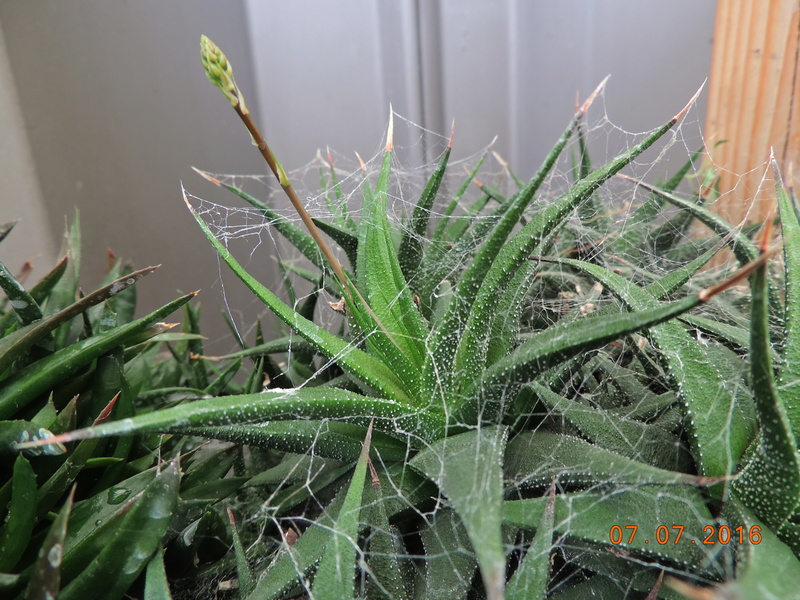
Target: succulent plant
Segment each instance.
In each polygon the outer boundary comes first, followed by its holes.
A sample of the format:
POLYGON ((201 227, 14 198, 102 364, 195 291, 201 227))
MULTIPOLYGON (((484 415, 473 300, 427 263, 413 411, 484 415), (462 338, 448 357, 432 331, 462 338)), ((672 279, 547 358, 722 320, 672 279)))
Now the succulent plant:
MULTIPOLYGON (((578 110, 535 175, 510 195, 480 183, 480 196, 459 219, 460 199, 480 171, 480 160, 452 198, 444 198, 452 138, 409 215, 399 223, 389 218, 389 194, 400 182, 394 177, 392 119, 376 182, 365 176, 359 183, 361 206, 349 211, 334 170, 324 184, 332 207, 330 221, 312 218, 248 112, 225 55, 204 36, 203 64, 209 77, 228 97, 308 231, 263 201, 209 173, 200 174, 250 203, 319 270, 293 269, 317 287, 304 302, 287 303, 247 271, 184 195, 202 232, 235 275, 292 331, 287 337, 265 342, 259 328, 255 345, 229 356, 232 371, 248 356, 255 362, 241 393, 229 386, 207 397, 139 410, 134 415, 15 446, 30 449, 115 436, 168 434, 179 440, 210 438, 234 444, 225 448, 237 461, 212 454, 207 481, 202 461, 184 476, 180 498, 185 503, 184 482, 202 479, 207 504, 219 490, 238 490, 230 506, 246 519, 239 525, 230 513, 230 557, 220 560, 212 577, 236 580, 230 595, 245 598, 541 598, 700 597, 789 598, 800 589, 800 485, 798 376, 796 311, 800 262, 796 202, 774 169, 784 263, 770 277, 771 219, 758 243, 708 210, 702 193, 687 199, 676 192, 698 155, 662 185, 628 180, 626 201, 637 208, 617 221, 618 206, 606 206, 598 191, 679 122, 688 107, 600 168, 589 159, 582 122, 603 83, 578 110), (541 188, 573 137, 577 137, 574 180, 557 198, 542 199, 541 188), (315 323, 317 297, 329 293, 345 317, 337 332, 315 323), (721 246, 729 246, 740 266, 722 273, 702 270, 721 246), (707 238, 682 235, 696 221, 713 230, 707 238), (323 232, 340 247, 347 269, 323 239, 323 232), (583 295, 576 307, 562 301, 576 292, 583 295), (559 311, 545 307, 561 300, 559 311)), ((167 591, 161 554, 154 551, 145 584, 167 591)), ((218 503, 196 523, 211 532, 220 519, 218 503)), ((169 549, 181 544, 173 526, 162 542, 169 549)), ((193 571, 195 591, 203 586, 202 572, 193 571)), ((160 472, 178 477, 172 463, 160 472)))
MULTIPOLYGON (((186 304, 196 293, 185 295, 144 317, 135 318, 136 297, 135 284, 158 267, 135 270, 111 253, 101 288, 85 296, 80 289, 81 235, 77 213, 65 236, 61 261, 37 283, 27 289, 23 284, 31 269, 27 263, 17 276, 0 264, 0 285, 7 296, 0 311, 0 504, 4 518, 0 533, 0 596, 7 598, 122 597, 157 554, 170 525, 183 530, 200 517, 192 514, 233 491, 228 481, 215 492, 216 500, 203 500, 202 493, 187 501, 196 485, 213 483, 221 477, 215 470, 197 477, 197 442, 148 435, 111 441, 87 440, 69 448, 57 442, 55 436, 74 428, 128 417, 185 400, 227 391, 231 376, 191 357, 192 351, 201 351, 202 338, 196 330, 199 309, 186 304), (182 332, 171 332, 175 325, 161 321, 183 305, 187 318, 182 332), (41 444, 20 451, 17 444, 41 444), (186 473, 182 484, 178 460, 182 455, 181 467, 186 473), (171 519, 176 510, 184 514, 171 519)), ((13 223, 2 228, 2 239, 11 233, 13 223)), ((226 472, 233 458, 226 458, 226 472)))

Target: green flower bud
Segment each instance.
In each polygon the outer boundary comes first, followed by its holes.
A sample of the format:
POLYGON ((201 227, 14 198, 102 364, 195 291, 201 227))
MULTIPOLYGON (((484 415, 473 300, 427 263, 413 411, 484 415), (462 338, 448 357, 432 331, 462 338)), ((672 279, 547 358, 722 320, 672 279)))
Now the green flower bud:
POLYGON ((280 185, 285 188, 291 185, 290 181, 284 169, 280 163, 276 159, 275 161, 278 172, 278 177, 280 185))
POLYGON ((209 80, 215 85, 219 87, 234 107, 238 105, 241 111, 245 114, 249 112, 245 106, 243 97, 234 80, 231 65, 218 46, 206 36, 202 34, 201 39, 201 59, 206 74, 209 80))

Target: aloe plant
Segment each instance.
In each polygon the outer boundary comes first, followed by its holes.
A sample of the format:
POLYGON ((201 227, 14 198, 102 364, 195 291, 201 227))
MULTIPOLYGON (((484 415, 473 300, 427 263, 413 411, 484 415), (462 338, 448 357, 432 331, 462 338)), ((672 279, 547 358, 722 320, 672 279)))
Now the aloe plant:
MULTIPOLYGON (((153 564, 170 525, 179 529, 196 527, 200 512, 235 490, 242 479, 220 480, 232 462, 229 449, 209 454, 198 462, 197 440, 145 436, 120 439, 110 443, 90 439, 68 448, 56 440, 57 435, 74 428, 145 413, 157 406, 171 406, 191 398, 238 390, 224 373, 190 356, 202 338, 196 328, 198 309, 187 304, 196 294, 184 295, 148 315, 136 318, 136 284, 158 267, 136 270, 112 254, 100 289, 84 295, 80 287, 81 232, 77 213, 64 237, 61 261, 38 282, 27 289, 23 283, 25 268, 18 276, 0 264, 0 283, 7 300, 0 312, 0 503, 4 520, 0 532, 0 593, 3 598, 102 598, 122 597, 146 569, 148 581, 157 577, 153 564), (183 306, 186 318, 182 332, 170 331, 176 326, 162 321, 183 306), (27 442, 42 444, 20 451, 16 445, 27 442), (209 467, 224 463, 223 474, 209 467), (201 477, 194 471, 202 463, 205 471, 201 477), (173 354, 162 355, 169 346, 173 354)), ((3 227, 3 236, 12 235, 13 224, 3 227)))
MULTIPOLYGON (((394 148, 391 117, 377 179, 363 176, 361 207, 350 213, 335 171, 322 181, 333 219, 313 219, 250 115, 226 56, 204 36, 201 55, 209 79, 223 91, 303 222, 305 231, 265 202, 209 173, 199 173, 256 207, 319 271, 285 267, 318 287, 307 302, 289 304, 247 272, 184 194, 187 207, 222 260, 291 331, 287 337, 265 342, 259 327, 254 345, 226 357, 234 371, 246 357, 254 363, 241 394, 229 387, 212 396, 161 407, 15 447, 37 448, 114 436, 169 434, 181 440, 196 436, 249 446, 251 454, 227 462, 214 454, 184 475, 208 500, 234 488, 244 521, 226 518, 232 554, 219 560, 210 580, 236 581, 240 598, 472 598, 697 597, 790 598, 800 586, 800 461, 797 449, 795 303, 799 225, 794 198, 774 172, 782 231, 784 296, 767 270, 779 246, 770 246, 769 230, 758 243, 710 212, 702 195, 688 200, 675 192, 696 157, 662 185, 633 182, 639 211, 620 228, 597 192, 676 125, 693 102, 636 144, 600 167, 592 167, 581 123, 603 84, 583 103, 533 177, 508 196, 481 182, 481 196, 461 216, 458 206, 481 169, 480 161, 450 196, 445 185, 453 136, 412 211, 400 227, 388 218, 394 148), (579 153, 572 184, 553 200, 541 198, 543 185, 577 132, 579 153), (336 332, 313 322, 318 295, 330 294, 346 320, 336 332), (738 271, 712 275, 701 270, 723 244, 730 246, 741 265, 738 271), (583 289, 580 307, 556 311, 530 309, 533 297, 556 301, 583 289), (696 220, 712 229, 708 238, 695 240, 666 233, 686 230, 696 220), (349 265, 342 265, 322 233, 338 244, 349 265), (681 211, 666 221, 660 215, 668 204, 681 211), (751 296, 740 291, 749 279, 751 296)), ((187 543, 167 533, 147 569, 147 585, 165 592, 172 567, 168 557, 187 543)), ((192 530, 226 538, 213 509, 192 530)), ((189 588, 206 589, 209 580, 195 568, 189 588)))

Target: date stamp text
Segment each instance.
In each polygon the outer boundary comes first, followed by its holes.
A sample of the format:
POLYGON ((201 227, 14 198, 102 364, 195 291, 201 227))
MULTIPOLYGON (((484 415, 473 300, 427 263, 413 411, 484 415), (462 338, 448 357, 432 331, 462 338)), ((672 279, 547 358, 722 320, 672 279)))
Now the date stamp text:
MULTIPOLYGON (((654 543, 660 545, 686 543, 709 545, 719 544, 723 545, 732 544, 759 544, 762 540, 761 527, 756 525, 748 528, 741 526, 733 528, 726 525, 713 526, 709 525, 703 528, 704 539, 691 539, 687 537, 681 542, 686 527, 679 525, 668 526, 662 525, 643 540, 645 544, 654 543)), ((633 545, 636 538, 645 534, 639 531, 639 527, 635 525, 615 525, 610 528, 609 537, 610 542, 615 545, 633 545)))

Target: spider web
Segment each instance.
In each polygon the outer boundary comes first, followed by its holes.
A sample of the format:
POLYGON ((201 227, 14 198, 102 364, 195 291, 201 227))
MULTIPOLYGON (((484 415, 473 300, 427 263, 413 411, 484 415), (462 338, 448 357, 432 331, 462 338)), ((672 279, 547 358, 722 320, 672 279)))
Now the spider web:
MULTIPOLYGON (((495 316, 497 322, 515 324, 519 342, 556 323, 621 306, 618 300, 598 283, 553 261, 561 253, 604 265, 639 285, 646 285, 682 266, 710 231, 678 226, 677 209, 665 205, 654 221, 670 237, 671 252, 655 251, 652 237, 637 238, 642 244, 632 249, 621 242, 638 228, 653 196, 634 180, 662 183, 704 145, 700 115, 693 107, 681 123, 622 171, 632 179, 613 177, 594 194, 593 200, 602 210, 590 214, 578 208, 560 234, 552 254, 544 257, 513 314, 495 316), (610 234, 598 238, 597 221, 611 222, 610 234)), ((547 384, 562 397, 568 397, 584 407, 672 427, 675 466, 692 452, 667 372, 653 358, 646 332, 628 337, 570 363, 572 371, 547 374, 547 384), (651 414, 651 407, 666 397, 674 400, 651 414), (638 402, 614 400, 641 394, 638 402)), ((329 331, 350 334, 350 347, 363 347, 365 341, 332 306, 339 301, 335 279, 324 275, 315 283, 302 273, 320 272, 287 243, 264 212, 232 197, 226 206, 187 194, 217 239, 228 247, 250 273, 265 274, 265 266, 276 260, 283 273, 263 282, 298 311, 313 295, 319 295, 313 321, 329 331)), ((252 504, 238 506, 252 532, 248 553, 254 562, 270 563, 282 540, 286 544, 324 514, 331 499, 322 482, 345 463, 316 455, 314 438, 306 455, 284 455, 272 478, 260 478, 258 509, 252 504), (288 490, 306 499, 291 512, 279 510, 288 490)), ((615 571, 619 560, 649 566, 658 554, 627 553, 624 545, 608 545, 607 560, 598 558, 594 545, 571 536, 571 522, 576 519, 580 496, 656 489, 649 484, 629 481, 624 472, 599 481, 557 476, 554 464, 545 464, 522 480, 505 479, 505 499, 544 496, 554 478, 559 493, 569 492, 576 508, 555 524, 557 550, 551 558, 550 594, 566 591, 585 577, 580 568, 605 575, 624 598, 636 585, 615 571)), ((443 525, 453 514, 442 494, 422 502, 410 496, 400 471, 388 464, 376 465, 385 496, 405 505, 408 516, 386 533, 395 537, 405 568, 423 578, 426 563, 444 556, 454 571, 461 573, 465 559, 462 553, 442 550, 454 539, 462 539, 466 550, 471 542, 457 524, 443 525), (403 525, 416 518, 425 533, 403 531, 403 525)), ((334 221, 343 208, 358 224, 365 179, 374 187, 383 160, 383 145, 361 163, 353 156, 326 149, 288 175, 313 218, 334 221), (335 175, 343 199, 338 200, 331 181, 335 175)), ((395 144, 387 214, 398 236, 409 230, 409 217, 448 143, 448 137, 428 130, 395 114, 395 144), (424 140, 430 158, 419 165, 424 140)), ((450 221, 475 228, 499 202, 492 198, 477 216, 470 212, 488 188, 498 198, 508 197, 519 189, 512 166, 489 143, 461 160, 451 160, 430 216, 429 232, 450 215, 446 209, 469 172, 483 159, 475 181, 459 199, 450 221)), ((648 134, 627 131, 611 122, 601 102, 596 102, 582 127, 595 168, 629 149, 648 134)), ((581 148, 575 134, 523 217, 527 220, 574 185, 581 148)), ((271 176, 213 174, 218 181, 244 190, 265 202, 282 219, 306 231, 271 176)), ((681 543, 697 543, 704 557, 699 565, 672 564, 673 572, 686 578, 686 567, 699 573, 693 583, 699 586, 732 577, 732 546, 703 546, 701 539, 685 537, 681 543)), ((532 402, 517 412, 509 430, 533 426, 532 431, 555 429, 580 437, 581 429, 550 402, 532 402)), ((703 193, 712 207, 717 198, 710 184, 720 169, 708 152, 695 162, 676 193, 685 199, 703 193)), ((709 303, 698 314, 748 329, 748 304, 745 291, 733 289, 722 301, 709 303)), ((225 300, 241 339, 252 340, 255 321, 265 314, 262 305, 232 306, 225 300)), ((715 355, 744 369, 744 351, 728 348, 699 327, 686 326, 715 355)), ((721 279, 738 265, 728 256, 695 276, 686 286, 695 291, 721 279)), ((289 359, 279 364, 295 387, 305 387, 335 368, 336 359, 317 358, 309 378, 288 370, 289 359)), ((528 532, 504 539, 511 569, 519 563, 533 536, 528 532)), ((648 439, 608 423, 637 456, 646 461, 648 439)), ((455 279, 468 265, 473 255, 465 253, 443 278, 433 295, 445 295, 445 280, 455 279)), ((423 448, 421 439, 398 424, 395 430, 423 448)), ((220 263, 223 296, 232 274, 220 263)), ((347 256, 332 243, 339 260, 347 266, 347 256)), ((464 570, 468 590, 475 567, 464 570)), ((733 373, 731 387, 740 386, 741 375, 733 373)), ((517 388, 508 390, 508 403, 520 393, 517 388)), ((318 426, 317 437, 328 431, 325 421, 318 426)), ((299 342, 301 338, 285 328, 283 332, 299 342)), ((659 488, 659 494, 670 496, 669 486, 659 488)), ((675 502, 686 502, 684 495, 675 493, 675 502)), ((304 575, 302 587, 311 588, 304 575)))

